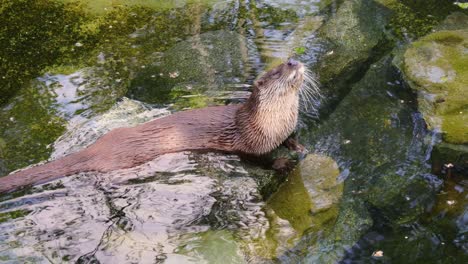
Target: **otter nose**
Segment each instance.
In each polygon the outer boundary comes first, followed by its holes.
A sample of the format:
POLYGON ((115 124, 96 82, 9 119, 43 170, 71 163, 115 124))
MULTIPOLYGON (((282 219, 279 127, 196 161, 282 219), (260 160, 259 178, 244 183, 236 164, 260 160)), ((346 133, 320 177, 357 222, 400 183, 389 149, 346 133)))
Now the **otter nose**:
POLYGON ((294 60, 295 59, 290 58, 287 63, 288 66, 297 66, 298 65, 298 61, 294 60))

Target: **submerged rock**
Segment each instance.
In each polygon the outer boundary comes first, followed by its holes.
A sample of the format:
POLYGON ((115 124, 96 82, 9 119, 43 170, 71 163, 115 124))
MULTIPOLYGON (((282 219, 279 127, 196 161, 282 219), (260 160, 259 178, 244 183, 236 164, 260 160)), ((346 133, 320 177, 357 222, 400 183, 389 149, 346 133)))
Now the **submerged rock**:
POLYGON ((87 119, 79 115, 72 118, 68 121, 66 132, 57 139, 53 144, 54 151, 51 155, 50 159, 57 159, 69 154, 80 150, 94 143, 97 139, 113 129, 121 127, 131 127, 148 121, 166 116, 170 114, 168 110, 159 108, 153 109, 143 103, 133 100, 124 97, 108 111, 91 119, 87 119))
POLYGON ((468 16, 460 13, 455 13, 448 18, 437 31, 426 36, 411 44, 404 54, 402 69, 412 88, 418 92, 419 109, 423 114, 425 120, 431 129, 442 132, 444 142, 456 144, 468 144, 468 104, 466 98, 468 91, 468 56, 466 49, 468 42, 468 16))
POLYGON ((9 105, 0 108, 0 176, 5 175, 12 171, 43 160, 47 159, 53 150, 50 146, 65 130, 66 119, 58 113, 60 113, 56 106, 55 95, 55 91, 49 88, 37 81, 32 81, 30 86, 25 87, 19 92, 17 97, 11 99, 9 105))
POLYGON ((442 141, 437 144, 432 154, 433 171, 442 174, 465 174, 468 169, 468 104, 466 98, 468 91, 468 57, 466 51, 468 40, 468 15, 459 12, 455 12, 449 16, 430 34, 421 38, 413 43, 393 61, 402 70, 407 81, 418 94, 418 107, 430 129, 441 135, 442 141), (456 166, 448 171, 446 166, 456 166))
POLYGON ((389 24, 389 31, 391 32, 392 38, 405 43, 411 41, 428 34, 443 20, 451 13, 457 11, 463 11, 451 1, 429 0, 420 1, 408 0, 373 0, 393 11, 393 15, 389 24))
MULTIPOLYGON (((247 39, 238 33, 227 31, 214 31, 198 35, 178 43, 163 54, 159 62, 146 68, 133 79, 128 93, 131 97, 145 102, 154 103, 168 102, 179 96, 188 95, 217 90, 218 96, 221 90, 228 90, 229 85, 234 86, 243 84, 249 76, 251 68, 250 57, 254 57, 251 51, 253 47, 249 47, 247 39)), ((213 98, 201 98, 208 100, 213 98)), ((191 107, 190 104, 184 107, 191 107)))

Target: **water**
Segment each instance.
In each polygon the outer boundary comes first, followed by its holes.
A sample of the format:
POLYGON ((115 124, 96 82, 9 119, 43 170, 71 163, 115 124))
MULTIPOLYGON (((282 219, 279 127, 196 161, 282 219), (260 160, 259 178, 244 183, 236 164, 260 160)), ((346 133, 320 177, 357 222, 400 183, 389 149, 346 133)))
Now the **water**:
POLYGON ((254 1, 215 0, 183 1, 110 1, 6 0, 0 5, 0 175, 49 159, 55 159, 88 146, 105 133, 117 127, 132 126, 182 110, 241 102, 248 97, 253 79, 291 56, 297 58, 313 71, 320 83, 325 98, 313 103, 320 114, 303 108, 296 136, 311 152, 303 159, 281 148, 272 155, 297 160, 294 169, 286 174, 272 170, 271 157, 258 161, 244 160, 235 155, 187 152, 164 155, 138 167, 103 174, 82 173, 43 185, 0 197, 0 263, 378 263, 465 263, 468 259, 466 170, 457 165, 452 169, 443 166, 448 159, 461 164, 467 155, 463 145, 457 146, 459 152, 446 152, 438 134, 428 130, 417 107, 417 99, 396 67, 395 56, 411 41, 428 33, 452 11, 465 12, 451 1, 374 1, 276 0, 254 1))

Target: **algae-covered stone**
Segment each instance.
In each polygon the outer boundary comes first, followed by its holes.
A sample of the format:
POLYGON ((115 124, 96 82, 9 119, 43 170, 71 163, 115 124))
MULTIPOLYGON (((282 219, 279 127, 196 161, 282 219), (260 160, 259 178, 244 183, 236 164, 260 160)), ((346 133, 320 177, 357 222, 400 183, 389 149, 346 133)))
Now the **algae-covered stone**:
POLYGON ((441 28, 446 28, 451 30, 441 30, 430 34, 413 43, 404 54, 403 65, 402 69, 412 88, 418 92, 419 108, 430 128, 442 132, 443 138, 446 142, 457 144, 468 144, 468 102, 466 98, 468 91, 468 16, 457 14, 449 17, 441 28))
POLYGON ((289 176, 287 180, 267 202, 267 211, 270 216, 273 232, 270 236, 273 254, 282 254, 286 249, 290 248, 302 237, 304 233, 322 233, 331 229, 338 215, 338 205, 342 195, 343 189, 343 184, 339 177, 340 173, 337 163, 329 157, 316 154, 312 154, 307 156, 289 176))
POLYGON ((25 166, 47 159, 52 151, 50 145, 56 138, 62 134, 65 128, 65 119, 59 115, 54 98, 54 91, 36 81, 31 83, 28 87, 24 87, 15 98, 11 100, 9 105, 1 109, 0 114, 0 160, 5 166, 3 172, 7 173, 25 166))
POLYGON ((389 32, 398 40, 404 42, 416 39, 427 34, 451 13, 457 11, 461 11, 461 9, 451 1, 429 0, 420 1, 410 0, 373 0, 393 11, 393 15, 389 24, 389 32))
POLYGON ((269 200, 268 204, 280 218, 288 220, 293 227, 300 233, 315 225, 320 226, 328 220, 328 217, 320 217, 327 215, 327 210, 331 210, 338 202, 342 194, 343 187, 342 182, 338 180, 339 172, 338 166, 334 160, 326 156, 314 154, 307 156, 291 174, 288 179, 269 200))
POLYGON ((439 24, 436 28, 436 30, 463 30, 467 28, 468 27, 468 23, 467 16, 466 12, 453 12, 453 13, 447 16, 443 22, 439 24))
POLYGON ((310 197, 312 204, 312 206, 310 210, 313 215, 315 215, 330 209, 338 203, 343 191, 343 180, 338 178, 340 172, 337 163, 332 158, 317 154, 306 156, 306 159, 301 162, 300 171, 306 189, 310 197))
POLYGON ((329 40, 338 45, 346 48, 350 50, 361 51, 365 51, 373 47, 378 43, 380 38, 383 34, 383 28, 388 20, 388 18, 391 13, 389 11, 370 0, 358 1, 353 0, 349 1, 344 1, 340 6, 337 11, 321 30, 321 34, 329 40), (367 16, 363 15, 367 12, 367 16))
POLYGON ((316 70, 320 77, 320 82, 326 86, 324 90, 329 100, 338 99, 350 89, 347 83, 352 77, 365 63, 368 59, 388 47, 384 32, 386 26, 390 20, 392 12, 384 6, 371 0, 358 1, 356 0, 344 1, 339 7, 335 14, 330 17, 319 30, 319 36, 327 41, 328 51, 323 56, 318 65, 316 70), (326 85, 332 81, 333 84, 326 85))

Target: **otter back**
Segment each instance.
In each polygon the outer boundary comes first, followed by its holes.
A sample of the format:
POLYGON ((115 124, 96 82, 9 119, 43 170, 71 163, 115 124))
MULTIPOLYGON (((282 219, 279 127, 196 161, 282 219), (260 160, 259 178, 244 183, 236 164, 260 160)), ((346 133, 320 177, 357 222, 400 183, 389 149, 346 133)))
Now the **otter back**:
POLYGON ((105 172, 137 166, 153 159, 163 154, 188 150, 212 150, 234 152, 233 142, 236 138, 236 130, 234 122, 235 115, 240 105, 211 107, 181 112, 145 123, 135 127, 115 129, 98 139, 95 143, 80 151, 50 162, 13 173, 5 177, 0 178, 0 192, 8 192, 23 186, 47 182, 65 176, 88 171, 105 172))

